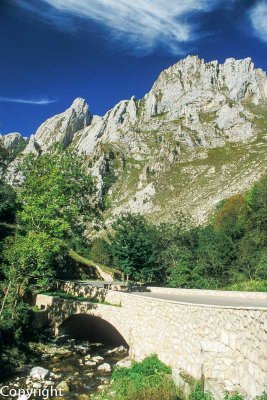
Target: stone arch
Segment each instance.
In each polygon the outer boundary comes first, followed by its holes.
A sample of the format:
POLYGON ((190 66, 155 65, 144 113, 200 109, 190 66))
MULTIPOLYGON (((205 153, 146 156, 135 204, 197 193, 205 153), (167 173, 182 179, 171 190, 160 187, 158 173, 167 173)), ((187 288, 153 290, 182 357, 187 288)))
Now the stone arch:
POLYGON ((79 339, 88 339, 94 342, 98 342, 110 345, 118 346, 122 345, 127 348, 129 348, 129 345, 122 334, 115 326, 102 317, 84 313, 80 313, 76 314, 73 314, 64 319, 58 327, 58 334, 61 335, 68 334, 72 337, 79 339))

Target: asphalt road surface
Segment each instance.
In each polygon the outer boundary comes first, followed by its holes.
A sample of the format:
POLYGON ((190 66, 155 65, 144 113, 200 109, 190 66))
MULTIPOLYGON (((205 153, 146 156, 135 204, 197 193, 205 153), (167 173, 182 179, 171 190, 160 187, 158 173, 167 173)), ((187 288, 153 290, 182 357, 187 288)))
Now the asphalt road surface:
MULTIPOLYGON (((265 299, 250 299, 237 297, 227 296, 206 295, 192 294, 188 295, 184 294, 171 294, 163 293, 141 292, 131 292, 132 295, 136 295, 158 299, 173 301, 181 303, 199 304, 208 305, 222 306, 235 307, 246 307, 267 308, 267 293, 265 293, 265 299)), ((88 284, 97 287, 102 287, 105 282, 101 281, 75 281, 81 284, 88 285, 88 284)), ((112 282, 112 284, 116 284, 120 285, 122 282, 112 282)))
POLYGON ((208 305, 238 307, 248 307, 267 308, 267 292, 265 300, 253 299, 249 299, 236 297, 220 296, 213 295, 205 296, 195 294, 187 295, 161 293, 141 292, 132 292, 131 295, 136 295, 158 299, 173 301, 181 303, 200 304, 208 305))

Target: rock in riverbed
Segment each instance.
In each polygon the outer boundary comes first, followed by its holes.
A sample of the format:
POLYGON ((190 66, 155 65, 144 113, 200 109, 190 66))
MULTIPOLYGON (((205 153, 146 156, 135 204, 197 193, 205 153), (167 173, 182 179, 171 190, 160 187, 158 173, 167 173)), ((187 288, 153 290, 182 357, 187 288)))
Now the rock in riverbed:
POLYGON ((91 361, 87 360, 89 361, 85 361, 85 366, 92 366, 90 367, 96 366, 97 363, 95 361, 91 361))
POLYGON ((91 361, 98 363, 102 361, 104 361, 104 357, 99 356, 96 356, 92 357, 91 361))
POLYGON ((130 357, 127 357, 121 360, 116 363, 116 366, 126 368, 130 368, 132 364, 132 361, 130 357))
POLYGON ((97 369, 100 371, 106 372, 110 372, 111 371, 111 367, 110 364, 106 363, 102 363, 104 364, 99 365, 97 369))
POLYGON ((65 394, 69 393, 70 390, 68 384, 67 385, 66 381, 63 381, 59 383, 56 387, 56 388, 59 392, 60 389, 62 393, 65 394))
POLYGON ((106 355, 117 354, 127 353, 127 349, 123 346, 118 346, 120 347, 117 347, 113 349, 109 350, 105 353, 106 355))
POLYGON ((42 367, 34 367, 30 372, 30 378, 33 380, 44 380, 50 373, 50 371, 42 367))

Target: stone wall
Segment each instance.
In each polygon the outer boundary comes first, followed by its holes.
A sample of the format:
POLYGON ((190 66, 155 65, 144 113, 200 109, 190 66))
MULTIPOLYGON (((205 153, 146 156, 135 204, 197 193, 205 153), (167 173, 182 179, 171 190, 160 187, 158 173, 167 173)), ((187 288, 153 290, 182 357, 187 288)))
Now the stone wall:
POLYGON ((166 294, 177 295, 189 295, 187 296, 193 295, 205 297, 213 296, 218 297, 223 297, 254 300, 265 301, 267 306, 267 292, 248 292, 242 291, 244 292, 238 291, 213 290, 191 289, 174 288, 160 287, 153 287, 147 286, 147 290, 152 293, 166 294))
POLYGON ((39 329, 46 328, 48 325, 48 314, 47 310, 43 309, 45 310, 34 311, 33 323, 33 328, 35 329, 39 329))
POLYGON ((43 295, 37 295, 37 305, 44 305, 48 307, 50 319, 56 331, 62 322, 70 315, 80 313, 86 313, 100 317, 112 324, 121 334, 129 345, 131 357, 139 361, 151 353, 156 353, 162 361, 171 366, 177 382, 181 382, 181 375, 185 372, 195 378, 200 378, 202 370, 204 375, 206 388, 211 389, 217 399, 223 398, 224 390, 233 391, 238 391, 250 399, 262 394, 267 387, 267 309, 240 308, 202 305, 184 304, 165 300, 149 298, 133 294, 109 291, 106 296, 105 300, 120 307, 92 303, 56 299, 43 295))
POLYGON ((102 287, 95 287, 91 285, 84 283, 74 281, 70 281, 56 280, 54 284, 54 286, 57 291, 62 292, 69 294, 73 296, 78 296, 93 300, 104 301, 105 297, 107 293, 107 289, 106 289, 102 287))

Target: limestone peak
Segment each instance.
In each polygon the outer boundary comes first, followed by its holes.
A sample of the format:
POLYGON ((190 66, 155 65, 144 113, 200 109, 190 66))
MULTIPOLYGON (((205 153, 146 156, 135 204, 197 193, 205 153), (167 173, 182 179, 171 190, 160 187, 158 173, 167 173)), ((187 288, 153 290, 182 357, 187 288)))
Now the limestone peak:
POLYGON ((89 110, 89 106, 86 102, 85 99, 79 97, 75 99, 71 105, 70 108, 73 109, 80 111, 81 110, 87 110, 85 109, 89 110))
POLYGON ((44 122, 31 139, 26 150, 36 153, 44 152, 55 142, 59 142, 87 156, 89 161, 88 170, 96 179, 99 197, 106 191, 113 200, 111 214, 115 215, 126 210, 143 213, 153 213, 156 209, 162 216, 162 221, 171 214, 173 209, 180 209, 193 215, 195 220, 202 222, 217 202, 237 191, 244 191, 253 181, 257 179, 266 167, 266 143, 267 77, 265 72, 255 67, 250 58, 241 59, 227 58, 223 64, 215 60, 207 62, 195 55, 190 55, 168 68, 161 73, 149 92, 140 100, 133 98, 120 101, 103 116, 91 116, 87 102, 82 98, 76 98, 68 109, 44 122), (107 188, 105 181, 112 173, 114 177, 115 184, 107 188))
POLYGON ((73 102, 70 107, 63 112, 50 118, 43 123, 37 130, 34 136, 34 140, 37 145, 44 151, 45 150, 54 143, 58 142, 63 144, 64 146, 68 146, 71 142, 75 133, 84 128, 90 124, 92 119, 92 116, 89 110, 89 106, 84 99, 80 98, 76 98, 73 102))
POLYGON ((24 142, 26 142, 26 139, 22 137, 22 135, 18 132, 13 132, 3 135, 0 134, 0 140, 5 148, 9 150, 13 150, 19 145, 24 142))

